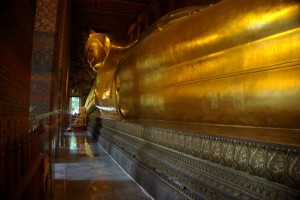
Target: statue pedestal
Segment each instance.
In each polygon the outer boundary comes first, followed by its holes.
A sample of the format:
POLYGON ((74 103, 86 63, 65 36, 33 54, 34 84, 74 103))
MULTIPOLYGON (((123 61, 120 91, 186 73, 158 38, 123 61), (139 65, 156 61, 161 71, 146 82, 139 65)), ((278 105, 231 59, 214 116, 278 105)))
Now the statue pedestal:
MULTIPOLYGON (((150 125, 142 121, 136 122, 102 119, 98 119, 99 123, 97 123, 98 137, 96 137, 101 145, 120 165, 137 182, 152 196, 156 199, 184 199, 188 198, 203 199, 242 199, 246 198, 253 199, 296 199, 300 197, 300 193, 297 176, 289 176, 290 172, 295 172, 299 171, 299 167, 293 163, 298 161, 299 151, 296 147, 266 143, 220 136, 198 132, 194 132, 165 127, 160 127, 154 124, 150 125), (282 162, 287 159, 291 162, 282 162), (163 193, 167 196, 162 197, 163 193)), ((95 128, 88 130, 95 130, 95 128)))

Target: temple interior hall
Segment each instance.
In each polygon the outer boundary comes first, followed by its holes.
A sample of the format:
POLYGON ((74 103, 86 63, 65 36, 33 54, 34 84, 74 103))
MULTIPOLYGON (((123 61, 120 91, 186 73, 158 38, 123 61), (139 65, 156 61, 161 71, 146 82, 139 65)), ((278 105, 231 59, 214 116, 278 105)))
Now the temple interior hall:
POLYGON ((0 200, 203 200, 261 200, 300 200, 300 0, 68 0, 0 0, 0 200))

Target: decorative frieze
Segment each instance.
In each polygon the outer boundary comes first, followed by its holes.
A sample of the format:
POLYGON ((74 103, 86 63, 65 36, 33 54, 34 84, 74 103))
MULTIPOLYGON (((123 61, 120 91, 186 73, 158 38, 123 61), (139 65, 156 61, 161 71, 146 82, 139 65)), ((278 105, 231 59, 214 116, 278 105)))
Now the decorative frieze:
POLYGON ((299 173, 300 169, 299 156, 299 152, 296 148, 292 147, 263 143, 258 143, 251 141, 239 140, 204 134, 152 127, 118 121, 102 119, 100 131, 101 137, 105 138, 158 174, 178 186, 186 193, 197 194, 200 199, 202 195, 210 199, 239 199, 243 198, 256 199, 294 199, 300 197, 299 186, 299 173))
POLYGON ((35 32, 34 37, 33 45, 32 60, 32 68, 33 72, 52 72, 54 44, 55 37, 55 33, 51 32, 35 32))
POLYGON ((40 32, 55 32, 56 26, 55 28, 56 23, 57 5, 57 0, 51 0, 53 1, 45 0, 38 0, 37 2, 36 11, 35 28, 34 26, 35 31, 40 32))

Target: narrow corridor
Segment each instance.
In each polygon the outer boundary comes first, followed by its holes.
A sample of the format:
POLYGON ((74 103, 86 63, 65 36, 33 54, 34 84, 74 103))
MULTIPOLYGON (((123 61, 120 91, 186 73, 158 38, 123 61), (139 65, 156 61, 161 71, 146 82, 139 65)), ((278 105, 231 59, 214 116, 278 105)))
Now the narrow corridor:
POLYGON ((152 199, 137 183, 133 181, 103 149, 100 145, 91 138, 85 130, 80 132, 65 132, 59 149, 59 156, 53 161, 54 187, 54 200, 124 200, 137 200, 152 199))

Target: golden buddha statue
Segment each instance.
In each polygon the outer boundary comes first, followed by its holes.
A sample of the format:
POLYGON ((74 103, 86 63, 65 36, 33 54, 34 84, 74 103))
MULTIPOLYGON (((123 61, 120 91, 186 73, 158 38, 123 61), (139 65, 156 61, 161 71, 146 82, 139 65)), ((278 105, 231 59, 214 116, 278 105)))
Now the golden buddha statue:
POLYGON ((190 12, 184 15, 162 27, 158 22, 142 38, 132 44, 123 47, 112 44, 107 36, 99 33, 92 33, 86 45, 85 51, 89 63, 98 73, 94 87, 95 105, 101 110, 103 118, 109 118, 122 117, 128 119, 145 119, 232 126, 267 127, 299 130, 300 124, 300 2, 296 0, 262 0, 258 1, 244 0, 224 0, 214 5, 190 12))
POLYGON ((79 128, 77 127, 86 128, 86 109, 85 107, 81 107, 79 113, 76 117, 74 123, 73 122, 71 126, 74 128, 79 128))

